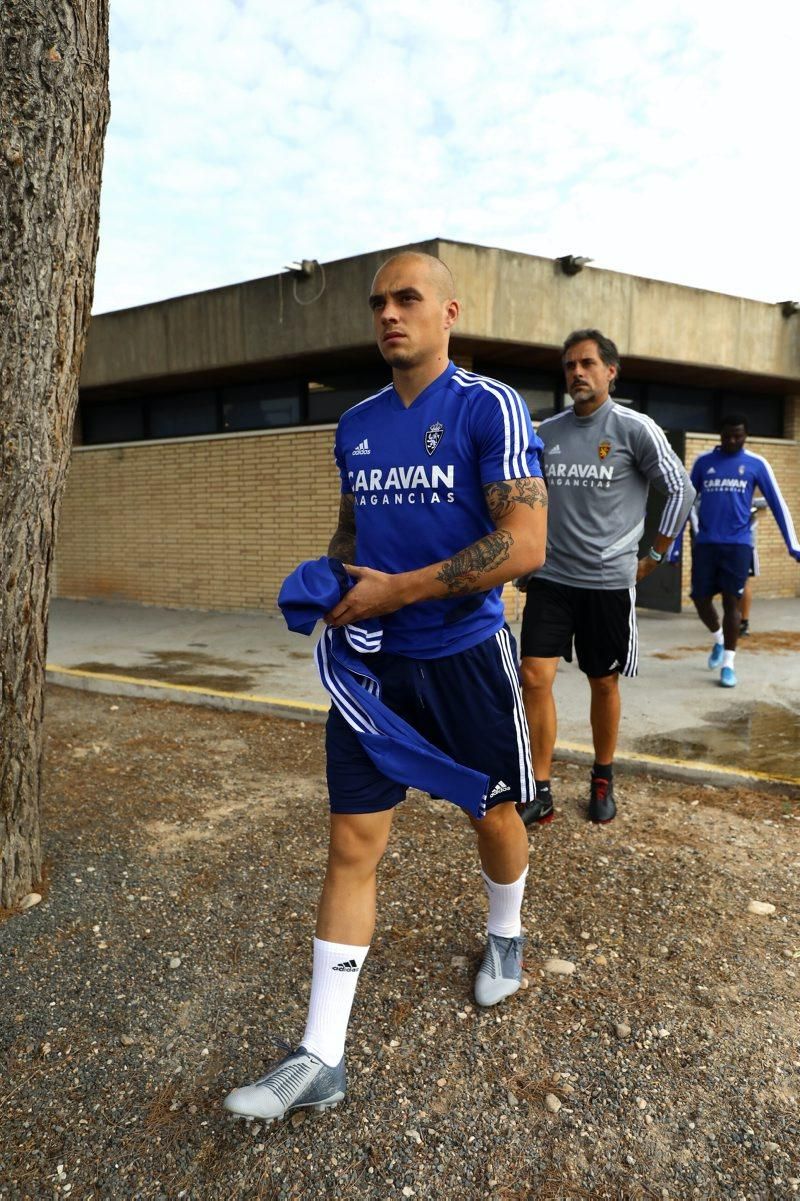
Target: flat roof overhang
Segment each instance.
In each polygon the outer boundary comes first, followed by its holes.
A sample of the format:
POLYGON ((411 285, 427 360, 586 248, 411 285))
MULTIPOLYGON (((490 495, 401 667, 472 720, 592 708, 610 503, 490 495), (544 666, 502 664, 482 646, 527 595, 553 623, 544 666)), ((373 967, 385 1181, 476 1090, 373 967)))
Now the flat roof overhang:
MULTIPOLYGON (((784 393, 800 393, 800 317, 783 317, 780 306, 592 268, 566 276, 555 261, 505 250, 434 239, 412 247, 446 260, 455 276, 463 310, 451 345, 454 356, 470 355, 487 365, 494 363, 558 371, 560 344, 571 329, 599 327, 617 342, 623 361, 623 377, 784 393)), ((98 316, 92 320, 80 383, 85 398, 106 399, 150 391, 170 391, 259 378, 343 371, 382 365, 374 343, 366 298, 377 267, 402 246, 319 265, 308 279, 282 274, 98 316)))

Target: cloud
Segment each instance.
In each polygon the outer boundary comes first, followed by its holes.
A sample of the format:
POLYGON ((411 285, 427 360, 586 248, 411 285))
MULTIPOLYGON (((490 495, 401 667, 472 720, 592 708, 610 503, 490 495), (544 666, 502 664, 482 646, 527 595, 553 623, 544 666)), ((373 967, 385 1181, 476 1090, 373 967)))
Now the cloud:
POLYGON ((740 20, 731 5, 671 0, 564 3, 560 0, 406 0, 401 9, 354 0, 218 0, 117 0, 112 7, 112 117, 107 142, 95 311, 130 305, 274 272, 296 256, 327 260, 437 234, 551 257, 566 252, 590 254, 600 266, 773 300, 800 293, 793 173, 794 51, 800 18, 769 0, 740 20))

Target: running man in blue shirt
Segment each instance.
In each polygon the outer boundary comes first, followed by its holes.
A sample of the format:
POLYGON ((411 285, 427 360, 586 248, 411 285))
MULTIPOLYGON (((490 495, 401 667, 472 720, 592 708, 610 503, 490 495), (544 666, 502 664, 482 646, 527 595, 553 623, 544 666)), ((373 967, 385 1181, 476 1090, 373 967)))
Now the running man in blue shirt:
MULTIPOLYGON (((533 800, 533 774, 514 643, 505 624, 500 591, 504 583, 543 564, 545 543, 547 495, 538 461, 539 443, 522 400, 511 388, 454 366, 448 357, 449 334, 459 315, 452 277, 440 259, 404 252, 387 261, 375 276, 369 301, 379 350, 392 369, 392 383, 343 414, 334 447, 341 480, 340 521, 327 553, 343 561, 356 583, 325 618, 335 628, 381 617, 383 632, 382 650, 370 656, 370 666, 380 680, 382 699, 425 738, 459 762, 489 776, 486 816, 472 820, 489 904, 487 948, 474 985, 477 1003, 490 1007, 519 990, 522 979, 521 909, 528 863, 528 839, 516 806, 533 800)), ((380 773, 335 704, 326 729, 327 770, 331 812, 328 866, 318 912, 308 1019, 300 1047, 253 1085, 233 1090, 224 1104, 232 1112, 271 1121, 301 1107, 327 1108, 345 1096, 345 1037, 356 986, 375 926, 376 869, 387 845, 394 807, 404 798, 405 788, 380 773)))
POLYGON ((697 494, 692 524, 695 530, 693 549, 691 595, 699 616, 716 639, 707 663, 710 669, 721 668, 720 685, 733 688, 737 683, 734 661, 741 620, 741 601, 752 560, 751 508, 755 487, 761 491, 779 526, 790 555, 800 562, 800 546, 791 517, 770 465, 766 459, 745 449, 747 422, 743 416, 732 415, 721 421, 720 445, 696 459, 691 470, 691 479, 697 494), (723 617, 722 624, 712 598, 718 593, 722 593, 723 617))

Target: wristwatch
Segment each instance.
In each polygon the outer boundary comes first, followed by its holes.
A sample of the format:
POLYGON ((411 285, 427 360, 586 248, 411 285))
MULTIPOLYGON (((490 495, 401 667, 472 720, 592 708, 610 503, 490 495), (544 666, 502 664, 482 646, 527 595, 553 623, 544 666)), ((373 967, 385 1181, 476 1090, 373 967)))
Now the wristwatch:
POLYGON ((648 552, 648 557, 657 563, 661 563, 665 557, 665 553, 659 553, 651 546, 648 552))

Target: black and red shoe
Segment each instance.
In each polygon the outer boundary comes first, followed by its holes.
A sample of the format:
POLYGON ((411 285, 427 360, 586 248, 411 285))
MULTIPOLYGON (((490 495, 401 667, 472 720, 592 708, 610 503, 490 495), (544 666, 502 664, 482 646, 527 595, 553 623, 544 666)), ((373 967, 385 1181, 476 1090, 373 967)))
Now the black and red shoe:
POLYGON ((549 788, 537 790, 535 799, 521 808, 520 813, 523 823, 527 827, 536 824, 543 824, 552 820, 554 816, 553 798, 549 788))
POLYGON ((592 775, 590 786, 590 799, 588 813, 589 820, 598 824, 605 824, 611 822, 616 814, 616 808, 614 797, 613 781, 599 776, 592 775))

